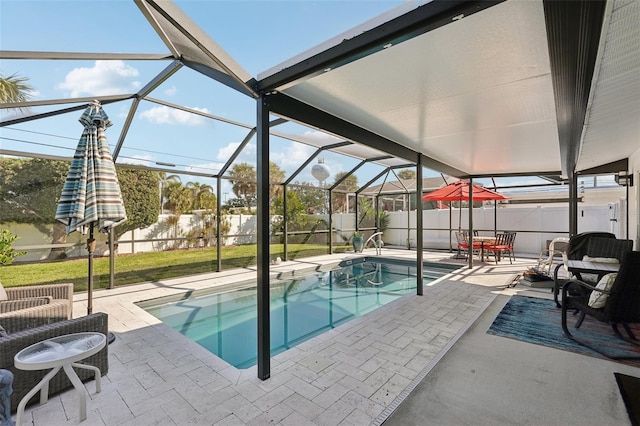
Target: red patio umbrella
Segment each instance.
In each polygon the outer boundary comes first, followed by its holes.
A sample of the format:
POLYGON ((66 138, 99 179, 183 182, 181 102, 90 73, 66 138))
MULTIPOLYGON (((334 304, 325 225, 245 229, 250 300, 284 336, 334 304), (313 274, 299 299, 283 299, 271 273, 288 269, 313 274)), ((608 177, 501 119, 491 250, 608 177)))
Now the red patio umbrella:
POLYGON ((427 194, 423 195, 422 199, 426 201, 456 201, 460 202, 460 211, 459 230, 461 227, 461 201, 469 201, 469 187, 472 186, 473 196, 473 201, 504 200, 510 198, 508 197, 475 184, 471 185, 466 181, 459 180, 446 186, 427 194))

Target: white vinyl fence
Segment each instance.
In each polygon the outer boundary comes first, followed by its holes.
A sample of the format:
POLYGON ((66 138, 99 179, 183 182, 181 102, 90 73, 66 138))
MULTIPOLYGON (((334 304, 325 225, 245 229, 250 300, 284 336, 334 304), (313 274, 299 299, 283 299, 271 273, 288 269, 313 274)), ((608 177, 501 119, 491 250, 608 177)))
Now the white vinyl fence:
MULTIPOLYGON (((546 247, 547 241, 557 236, 567 236, 568 224, 568 207, 525 206, 497 207, 497 231, 518 231, 515 243, 516 252, 523 254, 537 254, 546 247)), ((167 226, 165 221, 170 215, 161 215, 158 223, 146 228, 127 232, 119 239, 118 253, 123 254, 165 250, 173 248, 199 247, 205 245, 215 245, 215 240, 199 239, 196 230, 203 227, 199 215, 181 215, 177 229, 167 226), (196 238, 187 238, 190 233, 196 238)), ((14 262, 45 260, 51 250, 51 226, 6 223, 1 226, 20 236, 13 246, 18 250, 28 250, 27 254, 17 258, 14 262)), ((622 202, 608 205, 578 207, 578 231, 603 231, 612 232, 620 238, 624 238, 620 230, 626 229, 626 225, 618 212, 625 210, 622 202)), ((451 229, 458 230, 460 211, 454 208, 450 213, 447 209, 423 211, 424 239, 424 248, 447 249, 451 240, 455 247, 455 237, 449 230, 451 215, 451 229)), ((387 246, 416 247, 416 211, 388 212, 390 220, 389 228, 384 231, 383 240, 387 246)), ((230 233, 224 240, 224 245, 241 244, 251 244, 256 242, 256 215, 228 215, 224 217, 231 225, 230 233)), ((341 244, 349 239, 355 226, 355 214, 334 214, 332 225, 334 230, 333 239, 334 244, 341 244)), ((494 207, 473 208, 474 229, 480 230, 481 235, 492 235, 494 228, 494 207)), ((81 257, 87 254, 84 244, 86 237, 75 233, 70 235, 63 246, 68 257, 81 257)), ((97 233, 96 256, 108 255, 108 247, 106 235, 97 233)), ((462 208, 462 229, 468 229, 468 209, 462 208)), ((328 215, 317 215, 318 219, 328 220, 328 215)))

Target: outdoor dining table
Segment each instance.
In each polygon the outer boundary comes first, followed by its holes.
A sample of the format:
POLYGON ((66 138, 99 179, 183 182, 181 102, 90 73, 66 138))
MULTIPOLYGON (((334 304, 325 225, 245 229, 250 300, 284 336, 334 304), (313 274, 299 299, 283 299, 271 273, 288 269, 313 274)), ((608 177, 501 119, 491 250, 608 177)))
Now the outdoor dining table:
POLYGON ((567 267, 568 271, 574 273, 578 279, 582 280, 581 273, 587 273, 596 274, 598 278, 598 281, 606 274, 618 272, 620 265, 619 263, 610 263, 598 262, 575 260, 567 260, 567 267))
MULTIPOLYGON (((566 268, 569 273, 575 275, 578 280, 584 281, 581 275, 582 273, 589 274, 595 274, 598 282, 606 274, 618 272, 620 264, 618 263, 613 263, 597 262, 577 260, 566 260, 566 268)), ((567 279, 560 279, 557 275, 554 279, 554 286, 553 290, 555 303, 557 307, 561 307, 559 296, 562 286, 566 283, 567 279)))
POLYGON ((496 236, 473 236, 473 242, 480 242, 481 246, 480 251, 480 261, 484 261, 485 244, 487 246, 491 244, 494 244, 496 240, 496 236))

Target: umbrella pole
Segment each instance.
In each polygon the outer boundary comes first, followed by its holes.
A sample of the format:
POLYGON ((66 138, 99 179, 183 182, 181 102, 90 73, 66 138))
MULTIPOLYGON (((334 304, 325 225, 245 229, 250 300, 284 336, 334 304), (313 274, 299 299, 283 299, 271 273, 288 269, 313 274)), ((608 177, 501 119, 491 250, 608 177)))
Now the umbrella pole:
POLYGON ((87 307, 87 315, 92 314, 92 301, 93 279, 93 256, 96 244, 94 237, 94 230, 93 223, 91 223, 90 228, 89 238, 87 239, 88 261, 88 284, 87 307))

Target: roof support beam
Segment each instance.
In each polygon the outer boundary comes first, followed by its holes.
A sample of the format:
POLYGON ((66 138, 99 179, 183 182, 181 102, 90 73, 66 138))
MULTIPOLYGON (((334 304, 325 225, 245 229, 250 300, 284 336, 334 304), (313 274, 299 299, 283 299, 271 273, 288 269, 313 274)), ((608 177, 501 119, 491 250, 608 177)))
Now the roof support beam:
POLYGON ((256 101, 257 107, 257 198, 257 363, 258 379, 265 380, 270 377, 270 287, 269 262, 270 258, 269 211, 270 207, 269 201, 269 110, 263 96, 256 101))
POLYGON ((625 172, 629 170, 629 162, 628 158, 627 158, 599 166, 584 170, 580 171, 578 175, 593 175, 614 173, 625 172))
POLYGON ((0 59, 33 60, 170 60, 174 58, 170 55, 164 54, 149 54, 127 53, 97 53, 75 52, 56 52, 34 51, 22 51, 0 50, 0 59))
POLYGON ((283 94, 277 93, 267 96, 267 100, 272 113, 284 116, 294 121, 302 123, 319 129, 324 130, 339 136, 356 142, 365 140, 370 147, 410 161, 416 161, 416 154, 415 152, 388 139, 363 129, 337 117, 320 110, 283 94))
MULTIPOLYGON (((423 250, 423 206, 422 202, 423 182, 423 172, 422 155, 418 159, 418 163, 416 167, 416 245, 417 262, 416 269, 417 291, 418 296, 423 296, 423 272, 424 268, 423 259, 424 255, 423 250)), ((410 209, 410 198, 409 200, 409 211, 410 209)), ((469 257, 472 257, 470 253, 469 257)))
POLYGON ((358 195, 364 190, 374 183, 376 181, 382 176, 385 174, 388 174, 391 169, 389 166, 388 168, 387 168, 383 170, 368 182, 364 185, 359 188, 355 193, 358 195))
POLYGON ((598 51, 606 3, 604 0, 564 1, 543 0, 549 50, 552 80, 555 99, 562 170, 562 176, 570 178, 576 167, 586 113, 598 51))
POLYGON ((350 176, 354 174, 357 170, 365 164, 368 162, 364 159, 348 172, 347 172, 329 188, 329 192, 334 190, 341 184, 350 176))
POLYGON ((504 0, 470 1, 451 0, 447 1, 432 1, 367 31, 343 41, 337 45, 271 75, 257 82, 257 91, 267 92, 284 89, 294 83, 305 80, 323 72, 328 68, 334 69, 383 50, 390 44, 395 45, 453 22, 463 16, 468 16, 502 2, 504 0))
MULTIPOLYGON (((369 131, 290 97, 280 93, 275 93, 266 97, 272 113, 284 116, 292 120, 326 131, 355 142, 366 141, 366 145, 375 149, 412 162, 417 162, 417 153, 410 149, 391 140, 369 131)), ((463 172, 432 159, 427 158, 429 163, 428 167, 435 169, 454 176, 464 174, 463 172)))
MULTIPOLYGON (((43 118, 47 118, 76 111, 87 109, 88 103, 83 103, 83 104, 58 110, 12 119, 0 121, 0 127, 2 127, 31 121, 43 118)), ((94 97, 93 99, 100 101, 102 105, 124 100, 132 97, 135 95, 126 95, 126 97, 105 97, 94 97)), ((2 104, 4 109, 6 104, 2 104)), ((12 108, 17 106, 13 104, 12 108)))
POLYGON ((319 148, 312 154, 308 158, 286 181, 282 184, 286 185, 290 184, 292 180, 318 156, 322 151, 353 144, 350 142, 339 142, 341 143, 334 144, 319 148))
MULTIPOLYGON (((378 174, 378 175, 362 186, 356 191, 356 194, 359 194, 370 186, 385 173, 393 172, 397 179, 397 176, 394 170, 400 168, 406 168, 408 165, 400 165, 396 166, 391 166, 386 168, 378 174)), ((380 188, 380 189, 376 195, 380 195, 381 190, 385 183, 383 183, 380 188)), ((400 182, 406 190, 407 188, 400 182)), ((370 195, 369 193, 365 195, 370 195)), ((414 165, 409 165, 412 166, 414 165)))
POLYGON ((224 175, 227 170, 236 159, 247 144, 256 133, 256 128, 252 128, 244 139, 236 149, 232 155, 229 159, 219 171, 216 177, 220 177, 224 175))

